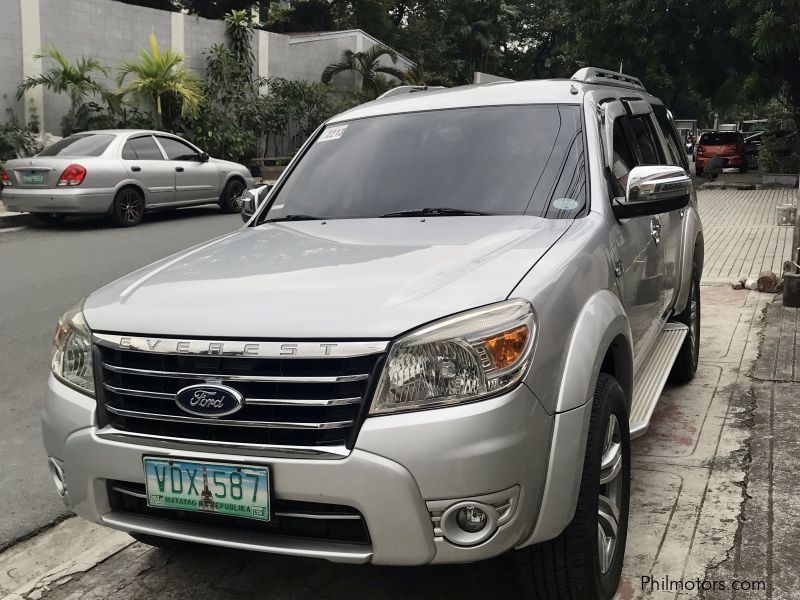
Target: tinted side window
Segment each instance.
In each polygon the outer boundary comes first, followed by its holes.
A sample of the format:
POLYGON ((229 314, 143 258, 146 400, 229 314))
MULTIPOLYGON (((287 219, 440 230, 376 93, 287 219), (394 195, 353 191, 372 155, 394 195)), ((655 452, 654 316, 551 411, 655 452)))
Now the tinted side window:
POLYGON ((163 160, 163 156, 160 150, 151 136, 146 136, 130 139, 125 145, 122 152, 122 158, 128 160, 163 160))
POLYGON ((114 135, 106 134, 80 134, 73 135, 58 141, 42 151, 37 155, 44 157, 53 156, 76 157, 93 157, 100 156, 106 149, 114 138, 114 135))
POLYGON ((627 136, 623 127, 623 119, 617 119, 614 123, 614 142, 613 146, 614 158, 614 163, 612 167, 613 179, 615 183, 614 196, 620 196, 624 195, 627 184, 628 175, 636 164, 634 156, 629 144, 627 136))
POLYGON ((649 116, 635 116, 626 120, 632 139, 631 139, 637 158, 637 164, 642 165, 658 165, 664 163, 661 159, 656 135, 652 129, 652 121, 649 116))
POLYGON ((166 153, 169 160, 184 161, 194 161, 198 160, 198 153, 190 146, 176 139, 158 136, 158 140, 166 153))

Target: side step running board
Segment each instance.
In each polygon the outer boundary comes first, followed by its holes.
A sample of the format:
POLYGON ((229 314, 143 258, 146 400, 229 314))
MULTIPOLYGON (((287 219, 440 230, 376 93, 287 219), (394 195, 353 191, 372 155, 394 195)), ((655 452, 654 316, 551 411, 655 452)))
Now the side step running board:
POLYGON ((629 417, 631 438, 635 438, 644 434, 648 429, 652 415, 670 372, 675 359, 688 332, 688 327, 681 323, 669 322, 664 326, 647 357, 636 372, 631 412, 629 417))

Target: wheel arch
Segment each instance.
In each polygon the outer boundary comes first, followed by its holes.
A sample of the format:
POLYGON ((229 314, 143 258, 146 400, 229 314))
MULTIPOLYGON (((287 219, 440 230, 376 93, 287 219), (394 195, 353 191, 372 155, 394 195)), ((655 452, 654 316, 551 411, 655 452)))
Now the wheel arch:
POLYGON ((675 314, 681 313, 684 309, 689 296, 689 290, 691 286, 691 275, 695 265, 698 269, 700 277, 702 277, 704 262, 704 238, 697 210, 692 209, 686 211, 686 220, 681 251, 680 280, 680 288, 673 309, 675 314))
POLYGON ((589 298, 576 320, 568 346, 556 408, 547 471, 537 517, 531 533, 518 547, 522 547, 556 538, 571 521, 575 513, 582 475, 585 450, 592 410, 592 400, 597 380, 601 372, 609 373, 618 380, 625 393, 627 406, 630 411, 633 389, 633 353, 630 326, 624 309, 618 297, 609 290, 601 290, 589 298))
POLYGON ((123 189, 130 188, 136 189, 143 197, 145 201, 145 208, 149 207, 150 201, 150 197, 147 190, 140 182, 130 179, 119 182, 114 190, 111 204, 109 210, 113 210, 113 202, 116 200, 117 196, 123 189))

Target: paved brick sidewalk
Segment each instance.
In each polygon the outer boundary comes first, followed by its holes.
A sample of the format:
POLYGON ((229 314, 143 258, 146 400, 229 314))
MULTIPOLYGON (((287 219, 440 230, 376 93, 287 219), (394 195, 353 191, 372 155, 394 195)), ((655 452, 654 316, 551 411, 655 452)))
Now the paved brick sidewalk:
POLYGON ((792 227, 778 226, 776 207, 781 204, 798 204, 798 192, 793 188, 763 190, 708 189, 698 191, 698 205, 705 232, 705 261, 704 282, 712 284, 733 283, 747 277, 757 277, 762 270, 771 270, 780 274, 785 260, 791 256, 792 227))

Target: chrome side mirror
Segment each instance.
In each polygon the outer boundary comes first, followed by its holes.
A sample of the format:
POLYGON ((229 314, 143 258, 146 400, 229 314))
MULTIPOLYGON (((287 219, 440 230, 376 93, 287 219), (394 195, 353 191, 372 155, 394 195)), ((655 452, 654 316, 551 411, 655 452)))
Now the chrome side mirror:
POLYGON ((626 194, 624 198, 614 199, 613 212, 618 219, 657 214, 678 210, 687 206, 689 202, 692 183, 690 178, 682 168, 671 166, 639 166, 632 169, 627 177, 626 194))
POLYGON ((273 187, 270 185, 263 185, 248 189, 239 197, 238 201, 240 206, 241 216, 244 223, 248 222, 262 204, 268 195, 269 190, 273 187))

